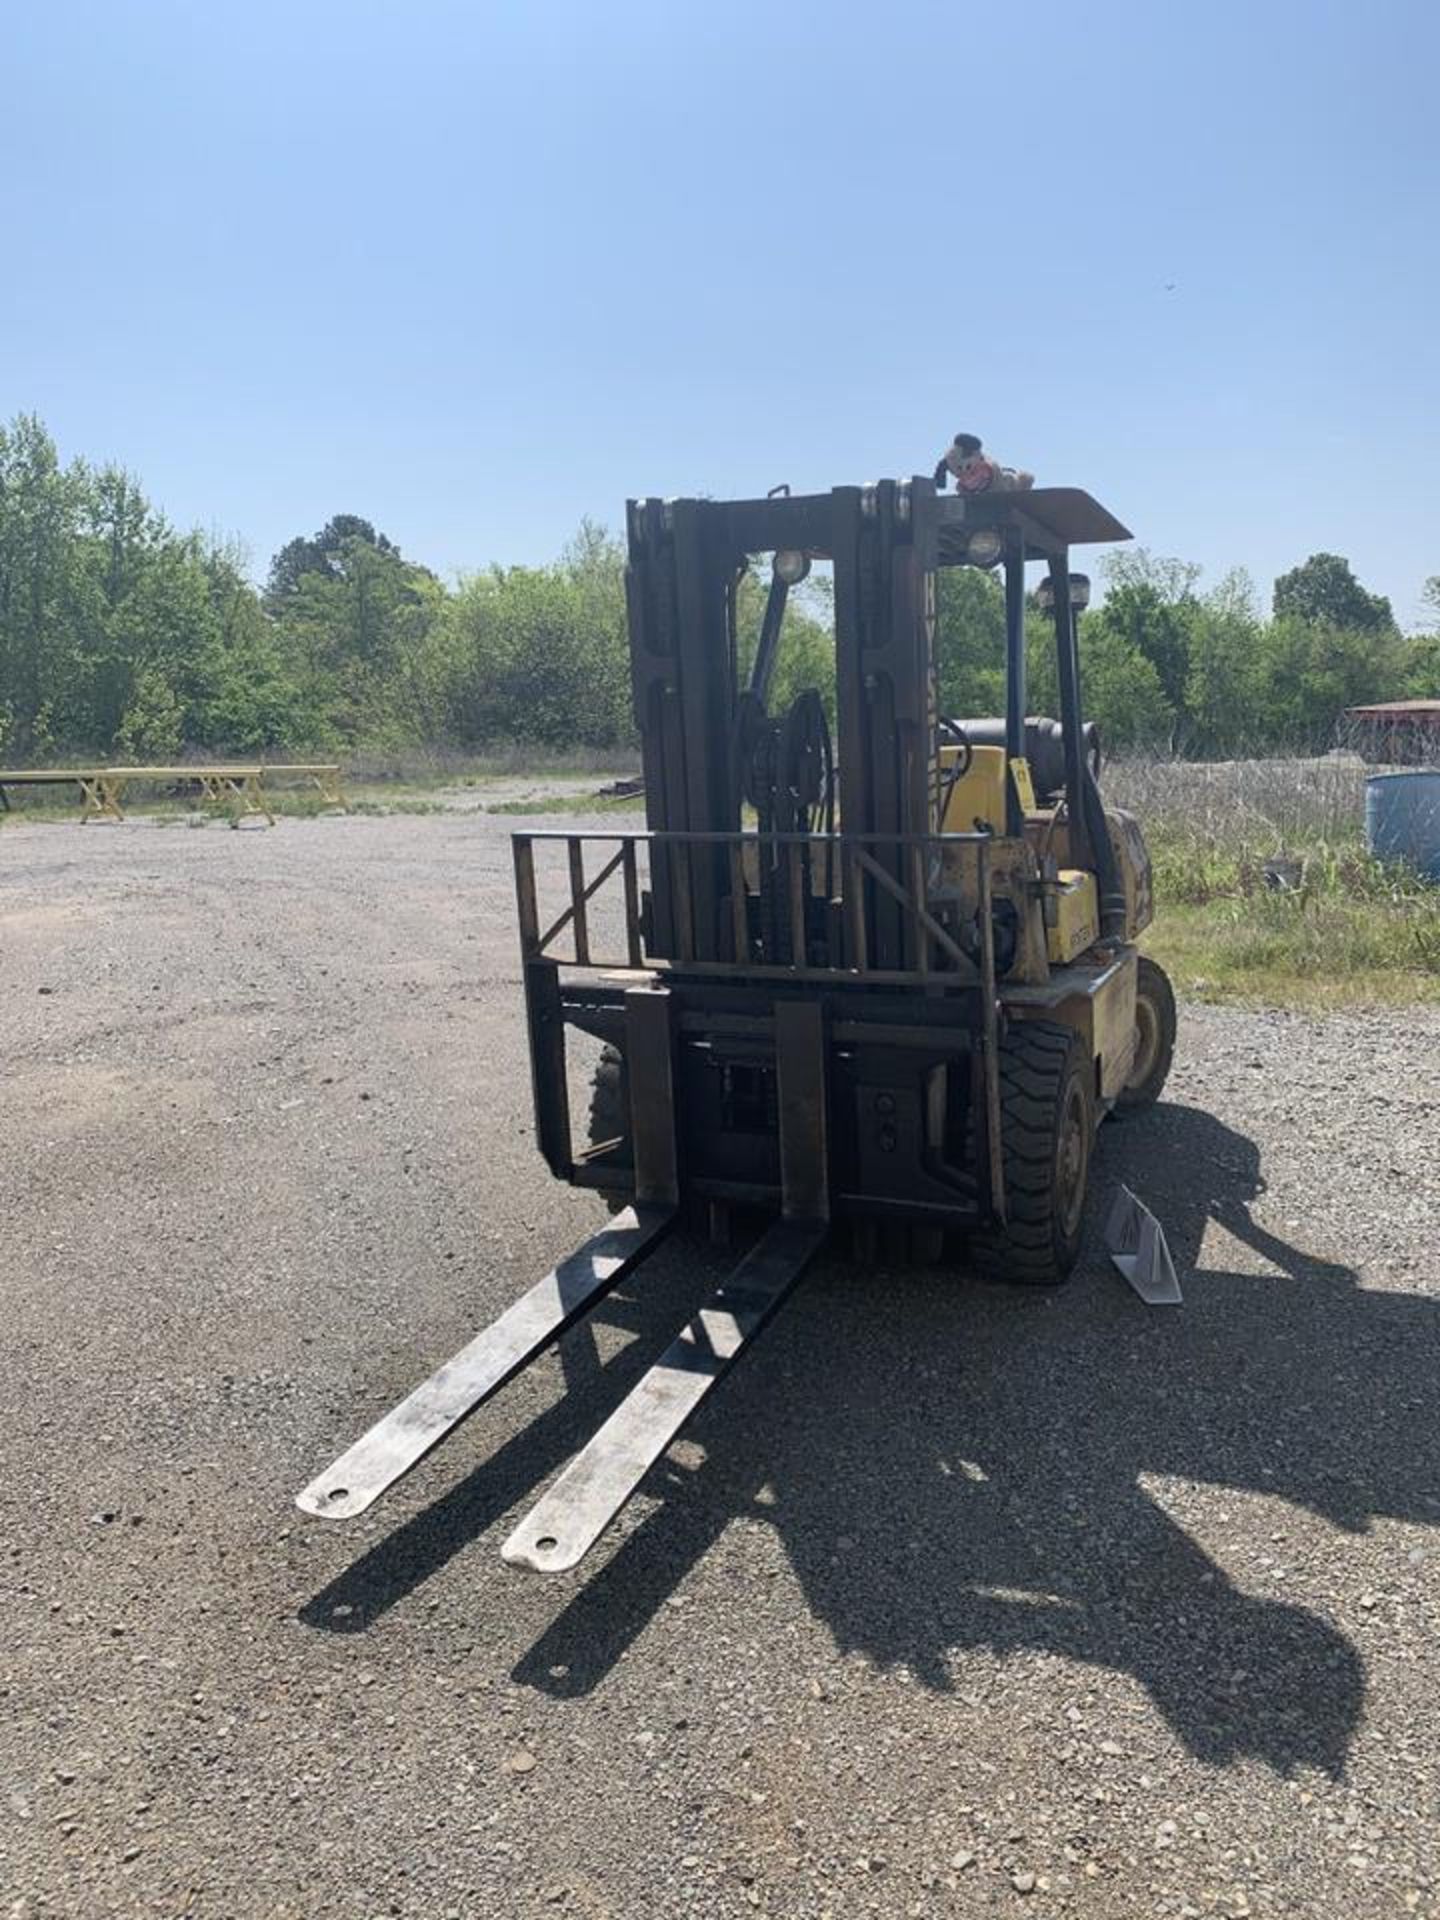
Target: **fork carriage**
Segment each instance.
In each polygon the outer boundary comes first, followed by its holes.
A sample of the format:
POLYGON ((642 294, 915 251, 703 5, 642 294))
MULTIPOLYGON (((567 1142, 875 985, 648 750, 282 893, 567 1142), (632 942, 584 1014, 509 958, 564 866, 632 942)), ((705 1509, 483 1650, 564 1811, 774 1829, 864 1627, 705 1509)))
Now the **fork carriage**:
POLYGON ((538 1143, 553 1174, 574 1184, 673 1206, 684 1196, 715 1204, 901 1222, 927 1228, 963 1227, 1005 1208, 999 1144, 998 1023, 988 837, 978 834, 555 833, 516 834, 513 844, 538 1143), (565 1033, 573 1028, 603 1042, 624 1060, 629 1102, 618 1136, 575 1145, 571 1129, 565 1033), (719 874, 726 888, 716 932, 723 958, 699 958, 691 902, 719 874), (663 868, 675 903, 666 930, 673 957, 656 954, 653 878, 663 868), (564 882, 562 909, 542 928, 538 866, 564 882))

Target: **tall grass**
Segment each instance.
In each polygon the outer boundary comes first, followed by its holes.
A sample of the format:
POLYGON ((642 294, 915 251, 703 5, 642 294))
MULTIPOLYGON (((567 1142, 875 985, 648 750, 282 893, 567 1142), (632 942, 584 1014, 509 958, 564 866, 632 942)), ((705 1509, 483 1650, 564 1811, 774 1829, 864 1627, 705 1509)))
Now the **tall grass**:
POLYGON ((1320 758, 1253 758, 1201 763, 1156 756, 1137 756, 1114 760, 1103 769, 1102 782, 1107 799, 1136 813, 1149 833, 1184 832, 1205 843, 1230 846, 1243 844, 1264 855, 1285 853, 1298 845, 1362 840, 1366 766, 1357 756, 1328 755, 1320 758))
POLYGON ((1174 970, 1180 988, 1203 996, 1334 1002, 1440 999, 1440 887, 1422 881, 1411 867, 1378 861, 1365 850, 1363 832, 1366 765, 1356 757, 1333 755, 1320 759, 1258 759, 1199 764, 1153 758, 1117 761, 1103 775, 1106 798, 1133 811, 1142 822, 1154 865, 1158 921, 1146 944, 1174 970))

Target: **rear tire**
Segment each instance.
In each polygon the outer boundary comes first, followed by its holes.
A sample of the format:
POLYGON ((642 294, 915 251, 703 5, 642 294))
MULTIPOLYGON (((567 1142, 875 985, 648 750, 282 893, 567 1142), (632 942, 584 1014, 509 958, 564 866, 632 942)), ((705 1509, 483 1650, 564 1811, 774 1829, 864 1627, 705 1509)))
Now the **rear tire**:
POLYGON ((1047 1021, 1014 1022, 1002 1039, 999 1054, 1002 1148, 1007 1220, 971 1236, 972 1263, 984 1277, 1029 1286, 1056 1286, 1067 1280, 1080 1251, 1095 1121, 1093 1065, 1076 1031, 1047 1021))
POLYGON ((1114 1111, 1120 1116, 1136 1113, 1156 1103, 1162 1091, 1172 1064, 1177 1024, 1176 1004, 1173 989, 1167 975, 1154 961, 1143 955, 1139 957, 1136 993, 1136 1052, 1129 1080, 1116 1101, 1114 1111))

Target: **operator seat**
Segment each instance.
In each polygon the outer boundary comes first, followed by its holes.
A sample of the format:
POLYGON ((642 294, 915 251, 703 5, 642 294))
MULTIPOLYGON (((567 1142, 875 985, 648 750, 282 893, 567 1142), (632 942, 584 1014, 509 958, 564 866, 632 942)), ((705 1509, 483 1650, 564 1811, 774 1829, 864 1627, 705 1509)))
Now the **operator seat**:
MULTIPOLYGON (((1064 740, 1061 723, 1052 717, 1027 717, 1024 730, 1025 753, 1037 802, 1042 805, 1054 804, 1065 786, 1064 740)), ((960 718, 955 722, 972 746, 1004 747, 1006 743, 1006 726, 1003 718, 960 718)), ((1082 724, 1083 753, 1090 763, 1092 774, 1098 778, 1101 764, 1101 741, 1098 727, 1093 721, 1082 724)))

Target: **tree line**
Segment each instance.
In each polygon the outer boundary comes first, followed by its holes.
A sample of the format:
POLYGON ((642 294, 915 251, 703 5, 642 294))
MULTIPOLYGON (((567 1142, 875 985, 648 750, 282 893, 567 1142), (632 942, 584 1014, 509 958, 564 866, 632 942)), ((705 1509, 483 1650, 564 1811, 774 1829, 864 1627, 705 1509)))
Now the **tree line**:
MULTIPOLYGON (((621 543, 588 521, 550 566, 489 568, 447 585, 364 518, 346 513, 281 548, 258 586, 236 544, 172 527, 123 468, 62 461, 43 423, 24 414, 0 429, 0 758, 37 764, 74 754, 157 761, 188 751, 243 754, 530 741, 540 748, 622 746, 633 737, 621 543)), ((1359 702, 1440 692, 1440 633, 1402 634, 1387 601, 1364 590, 1342 557, 1317 554, 1276 581, 1268 614, 1243 573, 1203 590, 1198 567, 1135 550, 1109 556, 1104 603, 1082 618, 1085 705, 1113 746, 1152 745, 1205 756, 1327 744, 1339 712, 1359 702)), ((997 579, 970 568, 941 575, 939 653, 944 710, 971 715, 1003 711, 1004 609, 997 579)), ((834 711, 828 581, 817 577, 792 599, 770 702, 776 710, 804 686, 819 686, 834 711)), ((758 565, 741 583, 736 620, 742 663, 753 650, 766 590, 758 565)), ((1054 711, 1053 663, 1037 613, 1030 710, 1054 711)), ((1425 591, 1440 628, 1440 576, 1425 591)))

